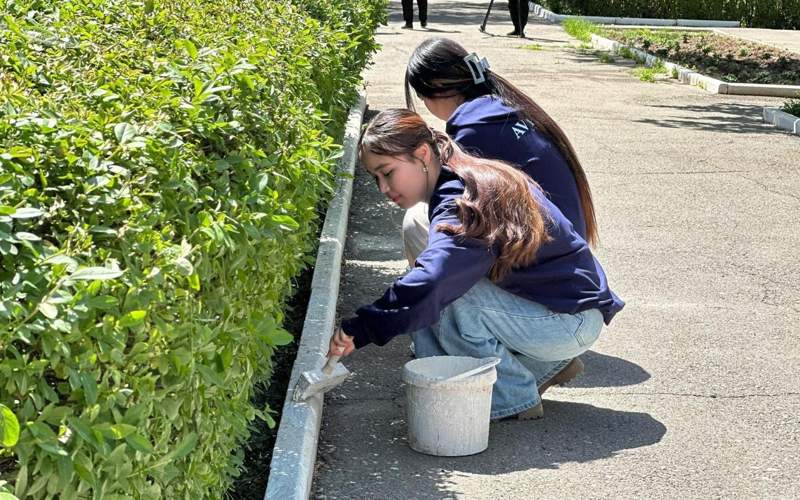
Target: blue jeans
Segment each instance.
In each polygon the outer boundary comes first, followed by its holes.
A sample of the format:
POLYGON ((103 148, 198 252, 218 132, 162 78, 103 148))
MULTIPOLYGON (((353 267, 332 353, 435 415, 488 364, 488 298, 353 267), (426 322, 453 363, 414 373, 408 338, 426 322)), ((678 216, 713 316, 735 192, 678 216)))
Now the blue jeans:
POLYGON ((603 323, 602 315, 598 309, 593 309, 574 314, 556 313, 541 304, 519 297, 496 286, 487 279, 483 279, 462 296, 444 309, 438 322, 431 326, 412 333, 415 355, 420 358, 429 356, 456 355, 480 358, 494 356, 502 360, 497 366, 498 378, 493 388, 491 418, 497 419, 513 415, 542 403, 537 388, 550 379, 568 364, 570 360, 589 349, 599 336, 603 323))

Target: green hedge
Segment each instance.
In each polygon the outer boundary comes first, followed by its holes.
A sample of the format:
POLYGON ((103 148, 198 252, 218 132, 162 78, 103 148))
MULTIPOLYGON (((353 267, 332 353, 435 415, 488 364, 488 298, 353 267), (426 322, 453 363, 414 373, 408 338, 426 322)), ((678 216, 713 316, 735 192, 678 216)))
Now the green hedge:
POLYGON ((740 21, 745 26, 761 28, 800 29, 800 0, 542 0, 541 4, 559 14, 568 14, 594 16, 636 17, 723 20, 731 20, 740 21))
POLYGON ((328 196, 339 146, 333 140, 360 81, 360 73, 377 47, 372 33, 385 14, 384 0, 60 0, 0 0, 0 241, 0 489, 24 498, 200 498, 221 496, 238 470, 249 423, 258 416, 270 420, 268 410, 249 405, 253 384, 269 376, 272 352, 293 339, 281 328, 282 308, 293 278, 310 260, 320 203, 328 196))

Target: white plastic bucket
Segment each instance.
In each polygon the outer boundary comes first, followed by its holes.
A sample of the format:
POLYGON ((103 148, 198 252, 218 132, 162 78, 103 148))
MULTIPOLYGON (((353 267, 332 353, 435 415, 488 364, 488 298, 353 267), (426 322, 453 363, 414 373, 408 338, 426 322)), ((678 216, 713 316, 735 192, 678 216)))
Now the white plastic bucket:
POLYGON ((406 403, 409 445, 417 452, 438 456, 462 456, 480 453, 488 447, 492 387, 497 378, 496 370, 493 366, 487 370, 460 380, 444 383, 440 381, 490 362, 498 358, 477 358, 458 356, 436 356, 412 360, 404 365, 403 380, 406 385, 406 403))

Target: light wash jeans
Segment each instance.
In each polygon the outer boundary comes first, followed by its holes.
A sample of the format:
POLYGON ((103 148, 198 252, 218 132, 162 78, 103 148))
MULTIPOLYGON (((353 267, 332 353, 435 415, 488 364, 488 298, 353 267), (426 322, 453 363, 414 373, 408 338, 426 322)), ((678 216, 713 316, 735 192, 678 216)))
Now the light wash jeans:
POLYGON ((524 299, 502 289, 487 279, 482 279, 466 293, 443 310, 439 321, 430 327, 411 333, 417 358, 446 355, 469 356, 479 358, 495 356, 502 360, 497 366, 498 378, 493 388, 491 418, 498 419, 513 415, 538 405, 541 401, 537 388, 558 373, 572 359, 589 349, 599 336, 603 323, 601 311, 594 309, 574 314, 556 313, 541 304, 524 299))

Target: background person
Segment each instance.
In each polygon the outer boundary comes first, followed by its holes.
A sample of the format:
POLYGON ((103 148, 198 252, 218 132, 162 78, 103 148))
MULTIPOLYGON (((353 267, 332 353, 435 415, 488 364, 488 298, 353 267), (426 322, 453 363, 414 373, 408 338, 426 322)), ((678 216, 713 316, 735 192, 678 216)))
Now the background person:
POLYGON ((524 31, 528 21, 529 13, 529 7, 528 0, 509 0, 508 5, 509 12, 515 29, 507 35, 512 36, 518 36, 522 38, 526 37, 524 31))
MULTIPOLYGON (((403 17, 405 22, 403 29, 413 29, 413 0, 402 0, 403 17)), ((418 12, 418 17, 422 28, 427 28, 427 0, 417 0, 418 12)))

